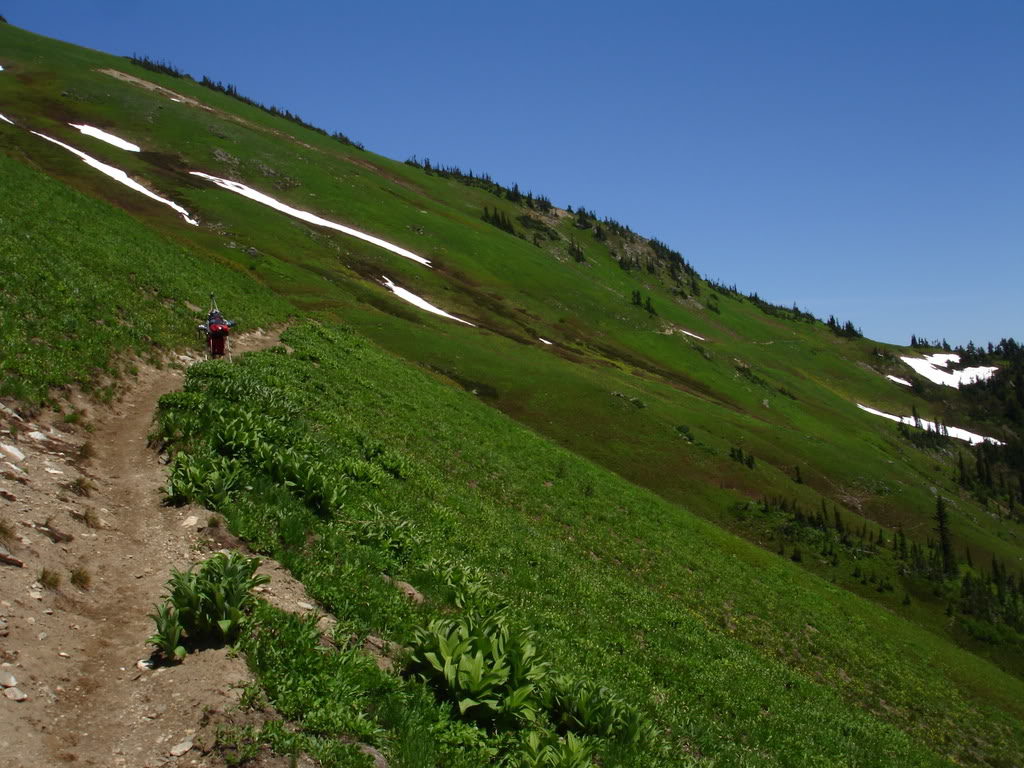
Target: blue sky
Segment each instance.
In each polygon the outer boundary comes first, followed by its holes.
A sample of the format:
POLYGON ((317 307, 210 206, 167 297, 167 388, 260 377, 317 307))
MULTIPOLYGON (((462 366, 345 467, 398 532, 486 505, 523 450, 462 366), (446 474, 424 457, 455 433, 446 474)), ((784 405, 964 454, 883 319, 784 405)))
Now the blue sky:
POLYGON ((244 95, 289 109, 327 130, 340 130, 376 152, 399 159, 416 156, 491 174, 497 180, 545 194, 559 205, 581 205, 669 243, 705 274, 771 300, 854 321, 870 338, 907 344, 911 333, 958 343, 1024 336, 1024 4, 1016 0, 887 0, 608 2, 303 2, 49 2, 14 0, 0 9, 9 22, 42 34, 114 53, 147 55, 237 86, 244 95))

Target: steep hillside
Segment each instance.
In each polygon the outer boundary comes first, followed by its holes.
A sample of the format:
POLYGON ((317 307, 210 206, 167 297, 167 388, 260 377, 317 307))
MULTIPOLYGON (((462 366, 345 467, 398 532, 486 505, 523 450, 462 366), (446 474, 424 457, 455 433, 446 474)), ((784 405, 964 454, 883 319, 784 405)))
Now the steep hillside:
POLYGON ((209 291, 246 327, 293 320, 283 347, 227 365, 205 364, 189 371, 186 396, 165 401, 161 419, 176 473, 193 472, 177 495, 214 509, 254 550, 280 559, 354 636, 382 635, 415 649, 403 675, 352 694, 345 717, 330 715, 322 698, 301 693, 325 684, 319 666, 268 658, 256 632, 242 646, 279 714, 311 739, 349 735, 376 742, 401 765, 482 764, 496 755, 527 761, 529 727, 579 734, 607 764, 940 764, 1013 765, 1022 759, 1024 608, 1020 359, 1016 344, 962 352, 960 363, 986 382, 955 387, 938 383, 949 369, 918 362, 935 347, 898 348, 861 338, 851 323, 825 322, 709 281, 671 248, 584 209, 559 209, 544 197, 424 161, 395 162, 241 98, 230 87, 199 83, 173 69, 68 46, 4 25, 0 27, 0 177, 6 192, 0 228, 3 315, 0 393, 22 408, 63 408, 70 384, 112 398, 132 359, 188 344, 209 291), (566 725, 571 719, 536 680, 535 715, 461 717, 415 654, 428 625, 466 607, 466 593, 483 594, 479 619, 496 612, 542 647, 553 669, 600 686, 650 728, 637 737, 566 725), (295 458, 307 475, 281 491, 285 476, 253 457, 262 444, 295 458), (417 609, 400 600, 378 574, 415 583, 430 599, 417 609))

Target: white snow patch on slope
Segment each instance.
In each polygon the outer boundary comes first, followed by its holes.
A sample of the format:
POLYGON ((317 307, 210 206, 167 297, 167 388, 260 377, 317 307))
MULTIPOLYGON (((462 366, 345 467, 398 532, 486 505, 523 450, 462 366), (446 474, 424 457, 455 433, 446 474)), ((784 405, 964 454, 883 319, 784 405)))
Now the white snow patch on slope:
POLYGON ((686 335, 697 339, 703 341, 707 340, 705 338, 694 333, 682 329, 682 333, 686 335))
POLYGON ((170 207, 176 211, 191 225, 198 226, 198 221, 192 218, 186 210, 172 201, 160 197, 142 185, 130 178, 126 172, 101 162, 81 151, 50 137, 35 131, 30 131, 35 135, 60 146, 78 156, 89 165, 128 187, 170 207))
POLYGON ((420 297, 397 285, 385 276, 382 276, 384 285, 397 296, 402 299, 428 312, 475 327, 473 323, 467 321, 450 314, 426 301, 420 297))
POLYGON ((70 126, 78 130, 83 134, 89 136, 99 139, 121 149, 134 152, 140 152, 141 148, 139 146, 108 133, 92 126, 81 124, 75 124, 69 123, 70 126))
POLYGON ((542 342, 543 344, 548 345, 553 345, 553 343, 552 342, 538 336, 538 340, 542 342))
POLYGON ((399 255, 430 267, 430 261, 410 251, 368 234, 328 220, 309 212, 294 208, 258 191, 240 183, 193 170, 191 174, 208 180, 223 188, 312 224, 336 230, 374 244, 399 255))
MULTIPOLYGON (((937 431, 936 423, 922 419, 915 420, 912 416, 897 416, 876 410, 858 403, 857 407, 867 412, 893 421, 911 426, 915 426, 933 431, 937 431)), ((943 426, 942 430, 945 435, 975 444, 986 442, 1002 446, 1002 441, 989 437, 979 435, 960 428, 943 426)))
POLYGON ((901 357, 902 361, 913 369, 920 375, 937 384, 958 388, 963 384, 968 384, 990 378, 999 368, 992 366, 985 366, 969 368, 958 371, 951 371, 943 370, 951 363, 959 363, 960 357, 956 354, 945 353, 929 355, 922 358, 901 357))
POLYGON ((913 386, 911 382, 901 378, 891 375, 887 375, 886 378, 896 383, 909 387, 913 386))
POLYGON ((16 124, 15 123, 4 115, 0 113, 0 120, 2 120, 12 125, 16 124))

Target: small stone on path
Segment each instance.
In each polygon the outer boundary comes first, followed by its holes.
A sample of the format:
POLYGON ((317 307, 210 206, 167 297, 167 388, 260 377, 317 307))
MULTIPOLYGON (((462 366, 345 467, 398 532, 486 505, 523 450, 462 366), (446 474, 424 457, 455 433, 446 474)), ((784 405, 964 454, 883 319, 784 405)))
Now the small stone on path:
POLYGON ((306 610, 314 610, 315 606, 307 602, 300 602, 302 601, 296 603, 299 609, 306 610))
POLYGON ((181 527, 191 527, 197 525, 198 521, 198 517, 193 515, 188 517, 181 523, 181 527))
POLYGON ((3 693, 6 698, 13 701, 19 702, 27 700, 28 696, 26 694, 16 687, 10 687, 4 689, 3 693))
POLYGON ((0 670, 0 687, 7 688, 11 688, 17 686, 17 681, 13 674, 4 670, 0 670))
POLYGON ((186 740, 174 746, 170 749, 169 754, 174 757, 180 757, 192 749, 194 743, 190 740, 186 740))

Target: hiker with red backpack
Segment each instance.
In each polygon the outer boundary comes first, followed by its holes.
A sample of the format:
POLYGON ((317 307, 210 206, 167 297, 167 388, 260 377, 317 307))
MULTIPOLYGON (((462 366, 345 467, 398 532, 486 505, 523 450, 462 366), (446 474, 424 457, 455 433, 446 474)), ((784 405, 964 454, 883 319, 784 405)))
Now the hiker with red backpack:
POLYGON ((205 324, 199 325, 197 330, 206 334, 207 349, 210 359, 214 359, 225 356, 227 349, 227 342, 230 330, 235 325, 234 321, 225 319, 217 306, 215 298, 211 293, 211 307, 205 324))

